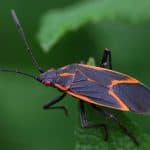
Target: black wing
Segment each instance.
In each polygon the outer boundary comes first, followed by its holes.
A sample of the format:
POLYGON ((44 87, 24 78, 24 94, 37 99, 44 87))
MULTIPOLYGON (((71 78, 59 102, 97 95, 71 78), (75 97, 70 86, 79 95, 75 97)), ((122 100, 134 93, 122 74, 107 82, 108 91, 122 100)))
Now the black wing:
POLYGON ((76 97, 95 104, 122 110, 125 111, 132 111, 140 113, 145 113, 150 112, 150 89, 146 87, 137 80, 124 74, 109 70, 110 69, 105 69, 98 67, 94 67, 92 66, 79 64, 77 70, 75 78, 70 88, 70 93, 68 94, 71 94, 76 97))
POLYGON ((111 107, 111 108, 123 110, 122 106, 117 102, 115 98, 108 94, 109 87, 108 89, 107 87, 99 84, 94 81, 91 81, 87 79, 88 78, 84 76, 84 74, 78 71, 77 70, 73 83, 71 85, 68 93, 82 100, 84 100, 88 102, 103 106, 107 107, 111 107))
POLYGON ((119 84, 113 87, 113 91, 120 97, 121 97, 122 101, 126 104, 127 104, 131 111, 137 112, 140 113, 149 113, 150 111, 150 89, 144 86, 143 84, 139 83, 137 84, 119 84))

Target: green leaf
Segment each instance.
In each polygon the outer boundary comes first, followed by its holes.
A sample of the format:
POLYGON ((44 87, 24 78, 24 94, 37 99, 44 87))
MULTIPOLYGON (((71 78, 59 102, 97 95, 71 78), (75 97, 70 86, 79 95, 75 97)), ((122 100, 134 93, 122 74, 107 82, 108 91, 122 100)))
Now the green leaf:
POLYGON ((93 57, 89 57, 88 61, 87 62, 88 66, 89 65, 95 66, 96 65, 95 60, 93 57))
MULTIPOLYGON (((128 129, 132 134, 139 142, 139 146, 136 146, 130 138, 118 127, 116 123, 110 120, 108 120, 105 122, 108 127, 109 138, 108 141, 104 141, 104 131, 100 128, 92 128, 88 129, 79 127, 80 122, 76 127, 75 129, 76 141, 76 142, 74 150, 132 150, 147 150, 149 149, 150 139, 150 135, 148 134, 143 133, 143 131, 139 129, 138 125, 133 121, 128 118, 128 114, 127 116, 126 113, 120 113, 120 111, 117 115, 117 117, 125 127, 129 128, 128 129)), ((101 120, 100 119, 99 122, 104 123, 105 119, 101 120)), ((95 117, 95 114, 92 115, 94 115, 93 118, 95 117)), ((90 123, 92 122, 90 121, 89 121, 90 123)), ((99 118, 101 117, 100 115, 99 118)))
POLYGON ((148 22, 150 19, 150 1, 148 0, 123 0, 125 1, 117 0, 94 0, 90 1, 86 1, 76 4, 73 5, 64 9, 51 10, 44 14, 41 19, 41 22, 38 34, 38 38, 41 46, 45 52, 48 52, 54 44, 56 44, 61 37, 69 31, 74 31, 78 29, 82 26, 88 23, 93 23, 99 21, 122 21, 130 23, 135 23, 148 22))

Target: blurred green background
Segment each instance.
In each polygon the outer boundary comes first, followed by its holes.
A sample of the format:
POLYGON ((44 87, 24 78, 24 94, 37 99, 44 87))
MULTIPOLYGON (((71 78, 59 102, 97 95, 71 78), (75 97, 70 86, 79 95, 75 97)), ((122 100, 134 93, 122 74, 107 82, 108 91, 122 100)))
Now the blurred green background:
MULTIPOLYGON (((116 70, 133 76, 150 86, 150 73, 149 69, 150 63, 150 21, 134 24, 125 21, 123 22, 118 20, 112 21, 98 21, 94 23, 90 23, 73 32, 69 32, 58 42, 54 45, 49 53, 43 52, 37 39, 37 34, 40 27, 40 20, 42 15, 49 10, 54 9, 65 8, 78 2, 85 1, 83 0, 57 0, 53 1, 47 0, 42 1, 26 0, 14 0, 10 1, 6 0, 0 0, 0 67, 5 68, 17 68, 26 72, 37 75, 38 73, 36 69, 32 66, 31 61, 26 52, 10 14, 10 9, 14 8, 18 15, 33 49, 34 54, 43 68, 47 69, 51 67, 57 68, 68 64, 80 62, 82 60, 87 61, 90 56, 94 57, 97 63, 99 63, 104 47, 112 48, 113 68, 116 70)), ((7 73, 0 73, 0 149, 7 150, 50 150, 73 150, 76 142, 76 138, 74 132, 79 119, 78 115, 77 100, 69 96, 65 100, 61 102, 69 108, 69 117, 65 117, 63 113, 58 110, 44 111, 42 107, 47 101, 61 94, 56 89, 48 88, 30 79, 7 73)), ((144 133, 150 133, 150 128, 149 126, 150 120, 149 116, 131 114, 130 117, 135 119, 134 120, 140 129, 141 127, 144 133)))

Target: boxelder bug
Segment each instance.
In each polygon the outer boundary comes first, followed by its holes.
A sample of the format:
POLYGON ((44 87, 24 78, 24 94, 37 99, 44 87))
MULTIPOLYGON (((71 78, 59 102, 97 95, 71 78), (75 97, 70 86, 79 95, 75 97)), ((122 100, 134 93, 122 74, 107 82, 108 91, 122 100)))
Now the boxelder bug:
POLYGON ((65 66, 57 70, 51 69, 45 72, 39 65, 33 55, 30 47, 23 30, 14 10, 12 10, 12 16, 16 24, 20 34, 24 42, 28 52, 32 58, 33 64, 41 74, 38 76, 34 76, 17 70, 5 69, 0 69, 0 71, 5 72, 12 72, 32 78, 42 83, 46 86, 51 86, 56 88, 62 92, 62 95, 52 100, 44 106, 44 109, 62 109, 67 115, 67 110, 65 106, 52 106, 60 101, 68 94, 79 99, 80 115, 82 127, 89 128, 96 127, 100 127, 104 128, 105 134, 105 140, 109 139, 108 138, 108 132, 106 124, 89 124, 87 120, 87 116, 85 111, 84 102, 90 103, 93 108, 100 112, 105 116, 110 119, 114 120, 118 125, 132 140, 138 146, 138 142, 134 136, 129 132, 127 128, 123 126, 117 118, 113 115, 103 110, 97 106, 102 106, 123 111, 127 111, 141 113, 150 113, 150 89, 144 86, 141 82, 134 78, 129 76, 112 70, 111 55, 111 51, 106 48, 103 55, 102 60, 99 67, 92 66, 84 64, 73 64, 65 66))

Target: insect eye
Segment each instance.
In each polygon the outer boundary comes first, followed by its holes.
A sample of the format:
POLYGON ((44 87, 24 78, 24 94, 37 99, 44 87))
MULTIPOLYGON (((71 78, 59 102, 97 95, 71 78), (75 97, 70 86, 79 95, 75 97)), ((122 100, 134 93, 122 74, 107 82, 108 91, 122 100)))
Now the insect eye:
POLYGON ((50 86, 51 82, 48 80, 43 82, 45 86, 50 86))

